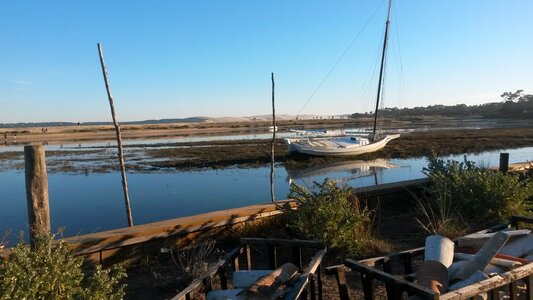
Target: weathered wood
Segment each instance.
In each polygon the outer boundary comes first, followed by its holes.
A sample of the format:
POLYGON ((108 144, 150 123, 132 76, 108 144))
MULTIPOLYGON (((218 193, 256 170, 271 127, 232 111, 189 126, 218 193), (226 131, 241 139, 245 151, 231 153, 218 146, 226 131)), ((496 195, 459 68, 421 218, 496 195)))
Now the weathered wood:
POLYGON ((272 269, 276 269, 277 267, 277 251, 275 246, 273 245, 269 245, 268 248, 268 254, 269 268, 272 269))
MULTIPOLYGON (((191 295, 191 294, 200 290, 202 286, 210 285, 213 276, 218 273, 220 268, 223 267, 230 262, 237 256, 239 255, 241 248, 237 247, 220 259, 212 266, 202 278, 198 278, 193 281, 189 286, 172 298, 172 300, 180 300, 185 299, 191 295)), ((206 290, 212 287, 204 287, 206 290)))
POLYGON ((112 97, 108 80, 108 75, 105 64, 103 56, 101 44, 97 43, 101 65, 107 94, 110 106, 113 123, 115 128, 119 154, 119 160, 121 172, 122 181, 125 203, 128 224, 131 228, 133 225, 133 221, 131 212, 129 195, 126 174, 121 134, 120 127, 116 119, 113 97, 112 97))
POLYGON ((323 299, 323 286, 322 279, 321 268, 319 267, 316 272, 316 276, 315 277, 317 281, 318 295, 318 299, 321 300, 323 299))
POLYGON ((287 299, 298 299, 302 296, 306 294, 306 290, 308 283, 309 285, 309 280, 310 274, 316 274, 326 253, 325 247, 324 249, 317 251, 303 272, 299 277, 299 278, 293 286, 291 290, 288 295, 287 299))
POLYGON ((219 279, 220 279, 221 289, 226 290, 228 287, 228 283, 226 273, 226 268, 224 267, 220 267, 218 271, 219 279))
POLYGON ((293 263, 299 267, 301 270, 302 266, 302 252, 300 247, 293 247, 292 250, 292 259, 293 263))
POLYGON ((483 272, 484 271, 477 271, 472 274, 472 275, 465 279, 461 281, 457 282, 452 285, 448 286, 450 290, 456 290, 484 280, 489 278, 488 275, 483 272))
POLYGON ((246 244, 246 255, 247 267, 248 271, 252 270, 251 255, 251 248, 249 244, 246 244))
POLYGON ((364 298, 366 300, 373 300, 374 298, 375 282, 373 276, 369 274, 365 273, 364 272, 361 276, 364 298))
POLYGON ((515 257, 521 257, 533 251, 533 235, 528 235, 516 239, 507 243, 500 251, 501 254, 507 255, 515 257))
POLYGON ((290 263, 286 263, 265 276, 263 276, 244 291, 244 293, 240 293, 240 295, 248 295, 256 297, 261 296, 267 298, 275 292, 284 284, 290 281, 293 277, 297 275, 298 267, 290 263))
POLYGON ((516 229, 520 229, 519 223, 526 223, 533 224, 533 217, 521 216, 512 216, 511 219, 510 223, 515 226, 516 229))
MULTIPOLYGON (((471 234, 458 238, 457 241, 458 247, 468 247, 481 248, 490 238, 496 234, 496 232, 491 232, 489 233, 477 233, 471 234)), ((524 236, 530 234, 532 230, 526 229, 521 230, 510 230, 505 232, 509 234, 511 238, 515 237, 524 236)))
POLYGON ((25 170, 26 192, 27 199, 28 219, 30 230, 30 244, 33 249, 35 235, 42 234, 50 232, 50 214, 49 207, 48 184, 47 173, 46 168, 45 149, 43 145, 24 146, 25 170))
POLYGON ((345 272, 345 267, 344 265, 340 265, 335 268, 336 272, 335 273, 337 284, 339 292, 339 296, 340 300, 348 300, 350 299, 348 290, 345 272))
POLYGON ((533 275, 533 263, 517 268, 513 270, 490 278, 478 283, 473 284, 467 287, 451 292, 445 294, 440 296, 439 300, 452 300, 467 299, 481 293, 488 292, 496 288, 499 288, 508 284, 511 282, 533 275))
POLYGON ((527 299, 533 299, 533 274, 531 275, 529 275, 526 279, 525 277, 526 287, 526 295, 527 299))
POLYGON ((274 176, 275 154, 275 149, 276 131, 275 104, 275 90, 274 73, 271 73, 272 89, 272 117, 273 135, 271 145, 271 170, 270 175, 271 195, 271 199, 273 203, 275 200, 275 195, 274 176))
POLYGON ((499 171, 503 173, 507 173, 509 168, 509 153, 500 153, 499 171))
POLYGON ((315 300, 317 295, 316 294, 316 283, 314 274, 310 274, 309 277, 309 287, 311 300, 315 300))
POLYGON ((467 264, 458 272, 451 279, 457 278, 462 280, 466 279, 472 275, 476 271, 484 269, 496 255, 506 242, 509 238, 509 234, 500 231, 490 238, 490 239, 475 255, 474 259, 467 264))
MULTIPOLYGON (((194 216, 184 217, 123 228, 67 238, 65 240, 74 251, 76 255, 82 255, 109 249, 117 248, 139 243, 170 238, 176 236, 184 236, 192 233, 203 232, 221 227, 227 226, 274 216, 283 213, 276 205, 278 204, 266 203, 225 210, 206 213, 194 216)), ((290 205, 294 205, 294 201, 284 201, 290 205)))
POLYGON ((324 248, 324 244, 320 242, 315 241, 301 240, 294 239, 294 240, 281 239, 267 238, 264 239, 260 238, 241 238, 241 244, 265 245, 270 245, 288 247, 314 248, 324 248))
MULTIPOLYGON (((381 281, 385 283, 393 283, 397 285, 397 290, 401 292, 405 291, 411 294, 415 294, 423 299, 436 299, 437 294, 429 289, 415 284, 406 280, 401 277, 389 274, 385 272, 354 260, 350 259, 346 259, 344 262, 346 266, 360 273, 368 279, 367 282, 371 279, 376 279, 381 281)), ((369 293, 367 298, 367 294, 365 292, 365 299, 372 299, 374 295, 370 296, 370 292, 374 291, 373 287, 369 287, 368 290, 369 293)))
POLYGON ((431 183, 431 179, 427 178, 423 178, 419 179, 408 180, 391 183, 382 184, 363 187, 354 188, 354 192, 355 192, 357 196, 365 198, 372 197, 387 195, 396 193, 401 192, 406 192, 406 190, 413 189, 431 183))
POLYGON ((509 292, 509 298, 510 300, 514 300, 518 299, 517 293, 518 295, 518 290, 516 281, 512 281, 508 284, 509 292))
MULTIPOLYGON (((497 254, 490 262, 490 264, 498 266, 509 269, 512 269, 520 266, 524 264, 523 263, 518 261, 499 258, 498 259, 498 255, 497 254)), ((455 253, 454 258, 460 260, 469 260, 469 261, 474 259, 475 255, 473 254, 455 253)))

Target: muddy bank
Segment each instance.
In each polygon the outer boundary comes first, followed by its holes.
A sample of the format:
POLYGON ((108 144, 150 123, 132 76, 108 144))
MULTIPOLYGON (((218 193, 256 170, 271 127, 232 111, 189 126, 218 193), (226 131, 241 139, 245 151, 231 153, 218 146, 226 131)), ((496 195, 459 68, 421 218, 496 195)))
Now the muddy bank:
MULTIPOLYGON (((512 128, 514 129, 447 130, 416 132, 405 134, 389 143, 387 147, 377 152, 356 156, 360 160, 367 160, 381 158, 406 158, 427 156, 434 152, 440 155, 445 155, 469 153, 478 153, 484 151, 533 146, 533 130, 529 128, 512 128)), ((158 168, 171 167, 181 169, 211 167, 216 168, 232 166, 256 166, 268 164, 270 160, 270 140, 252 140, 250 141, 234 141, 211 143, 186 143, 179 145, 175 148, 155 149, 146 150, 146 155, 153 158, 163 159, 150 164, 158 168)), ((285 164, 291 168, 299 168, 331 162, 353 160, 355 157, 313 157, 301 155, 287 155, 287 149, 282 140, 277 140, 276 145, 276 161, 285 164)))
MULTIPOLYGON (((515 128, 511 129, 472 129, 421 131, 405 134, 389 143, 386 148, 376 152, 354 157, 314 157, 299 155, 288 155, 286 146, 281 138, 275 142, 276 162, 284 164, 288 168, 299 169, 323 164, 354 160, 371 160, 379 158, 407 158, 427 156, 434 152, 440 155, 475 153, 484 151, 533 146, 533 130, 529 128, 515 128)), ((240 167, 246 168, 264 166, 270 164, 270 140, 259 140, 241 140, 138 144, 130 144, 125 147, 125 153, 127 168, 130 172, 148 172, 167 171, 171 169, 187 170, 207 168, 217 168, 240 167)), ((47 163, 49 172, 90 173, 114 172, 118 170, 117 154, 116 146, 107 145, 94 147, 87 146, 79 148, 47 151, 47 163)), ((22 169, 24 165, 22 150, 21 151, 0 152, 0 169, 22 169)))

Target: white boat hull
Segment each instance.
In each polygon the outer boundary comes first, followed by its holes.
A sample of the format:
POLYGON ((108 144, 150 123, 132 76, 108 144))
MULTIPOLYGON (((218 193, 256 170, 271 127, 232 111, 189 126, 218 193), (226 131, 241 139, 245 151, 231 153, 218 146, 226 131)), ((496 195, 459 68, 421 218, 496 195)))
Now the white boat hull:
POLYGON ((398 133, 393 135, 388 135, 377 141, 366 144, 362 144, 359 142, 348 137, 328 138, 286 138, 285 142, 288 147, 288 153, 298 153, 316 156, 354 156, 377 151, 385 147, 388 142, 401 136, 398 133))

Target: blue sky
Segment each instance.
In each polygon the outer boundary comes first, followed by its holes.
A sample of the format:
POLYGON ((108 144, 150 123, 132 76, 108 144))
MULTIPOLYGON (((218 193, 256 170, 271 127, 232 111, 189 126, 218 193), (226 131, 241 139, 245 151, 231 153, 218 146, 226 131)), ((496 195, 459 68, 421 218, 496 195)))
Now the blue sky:
MULTIPOLYGON (((294 1, 282 0, 261 1, 239 0, 209 1, 30 1, 0 0, 0 122, 75 121, 108 121, 110 117, 98 56, 96 44, 101 41, 120 121, 198 116, 244 116, 270 114, 270 71, 276 75, 276 109, 279 114, 340 114, 372 110, 377 79, 377 62, 386 14, 385 0, 294 1), (365 28, 315 95, 310 97, 366 23, 365 28)), ((476 104, 488 101, 498 101, 501 92, 522 89, 533 93, 533 17, 533 1, 529 0, 396 0, 393 9, 384 106, 410 107, 434 104, 476 104)))

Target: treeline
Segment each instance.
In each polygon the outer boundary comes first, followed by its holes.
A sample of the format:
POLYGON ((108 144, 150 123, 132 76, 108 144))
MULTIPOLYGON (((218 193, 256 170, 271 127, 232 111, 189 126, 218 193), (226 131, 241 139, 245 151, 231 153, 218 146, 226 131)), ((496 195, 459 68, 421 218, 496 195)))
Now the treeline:
MULTIPOLYGON (((31 122, 29 123, 0 123, 0 128, 12 128, 35 127, 44 127, 67 126, 91 126, 110 125, 114 124, 111 122, 34 122, 36 123, 31 122)), ((209 119, 205 117, 188 117, 190 118, 164 119, 154 120, 132 121, 120 122, 120 124, 125 125, 134 125, 157 124, 182 123, 197 122, 203 122, 209 119)))
MULTIPOLYGON (((413 116, 429 115, 458 116, 474 116, 508 118, 522 118, 533 117, 533 95, 529 94, 523 94, 522 89, 515 92, 507 92, 502 94, 503 101, 469 106, 465 104, 460 104, 451 106, 439 105, 432 105, 424 107, 404 108, 384 108, 379 111, 380 116, 390 117, 413 116)), ((367 117, 374 112, 366 113, 354 113, 351 117, 367 117)))

